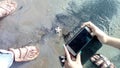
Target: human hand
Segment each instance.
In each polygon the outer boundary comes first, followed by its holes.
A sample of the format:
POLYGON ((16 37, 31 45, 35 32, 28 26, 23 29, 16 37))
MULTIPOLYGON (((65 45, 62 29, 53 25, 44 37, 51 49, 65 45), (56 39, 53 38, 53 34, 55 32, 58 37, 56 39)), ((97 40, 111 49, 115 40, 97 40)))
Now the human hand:
POLYGON ((71 57, 71 56, 67 49, 65 45, 64 44, 64 49, 66 54, 67 60, 65 62, 65 68, 83 68, 81 62, 81 58, 79 53, 76 57, 77 58, 71 57))
POLYGON ((92 32, 91 33, 92 36, 97 36, 97 37, 101 43, 106 43, 108 39, 109 36, 106 34, 96 26, 91 22, 89 21, 90 22, 82 23, 84 24, 80 27, 88 26, 87 27, 91 29, 92 32))

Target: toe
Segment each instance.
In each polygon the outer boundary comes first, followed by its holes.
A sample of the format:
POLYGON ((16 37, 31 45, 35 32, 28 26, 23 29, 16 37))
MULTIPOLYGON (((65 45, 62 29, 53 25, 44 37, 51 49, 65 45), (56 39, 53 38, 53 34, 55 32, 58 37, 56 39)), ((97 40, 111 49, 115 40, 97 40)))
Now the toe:
POLYGON ((104 61, 100 59, 96 61, 96 65, 99 66, 102 64, 103 64, 104 61))
POLYGON ((100 56, 96 54, 97 55, 95 55, 89 59, 92 59, 90 60, 94 62, 95 61, 100 59, 100 56))

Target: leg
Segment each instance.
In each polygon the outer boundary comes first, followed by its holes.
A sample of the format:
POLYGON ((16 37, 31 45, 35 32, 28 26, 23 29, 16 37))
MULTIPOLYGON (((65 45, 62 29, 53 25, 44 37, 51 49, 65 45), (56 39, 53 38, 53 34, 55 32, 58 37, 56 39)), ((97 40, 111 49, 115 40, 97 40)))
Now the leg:
POLYGON ((109 61, 106 57, 100 54, 95 54, 92 58, 91 56, 91 60, 90 58, 91 62, 93 62, 97 67, 102 68, 115 68, 115 65, 109 61))

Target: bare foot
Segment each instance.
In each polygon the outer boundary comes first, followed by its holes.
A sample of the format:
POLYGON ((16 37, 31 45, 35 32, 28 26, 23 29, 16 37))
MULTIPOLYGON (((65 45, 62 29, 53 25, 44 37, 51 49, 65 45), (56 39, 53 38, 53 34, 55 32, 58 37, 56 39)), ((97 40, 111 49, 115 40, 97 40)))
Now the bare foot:
POLYGON ((0 18, 7 16, 10 14, 12 14, 15 10, 17 6, 17 3, 15 1, 11 0, 3 0, 5 1, 1 1, 0 4, 0 18))
POLYGON ((95 54, 92 58, 91 56, 91 60, 90 58, 91 62, 93 62, 97 67, 102 68, 115 68, 115 65, 109 61, 106 57, 100 54, 95 54))
POLYGON ((24 46, 26 47, 16 49, 10 48, 9 47, 9 51, 12 51, 14 53, 15 57, 15 61, 17 62, 28 61, 33 60, 38 57, 39 53, 39 51, 37 47, 35 46, 24 46))

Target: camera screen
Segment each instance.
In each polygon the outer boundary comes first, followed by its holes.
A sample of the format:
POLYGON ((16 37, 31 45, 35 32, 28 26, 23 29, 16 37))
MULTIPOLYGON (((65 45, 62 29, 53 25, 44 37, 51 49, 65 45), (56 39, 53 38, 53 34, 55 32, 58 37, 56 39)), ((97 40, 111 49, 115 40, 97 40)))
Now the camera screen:
POLYGON ((92 37, 88 31, 84 28, 72 41, 68 44, 73 50, 75 53, 78 53, 80 50, 81 49, 92 39, 92 37))

